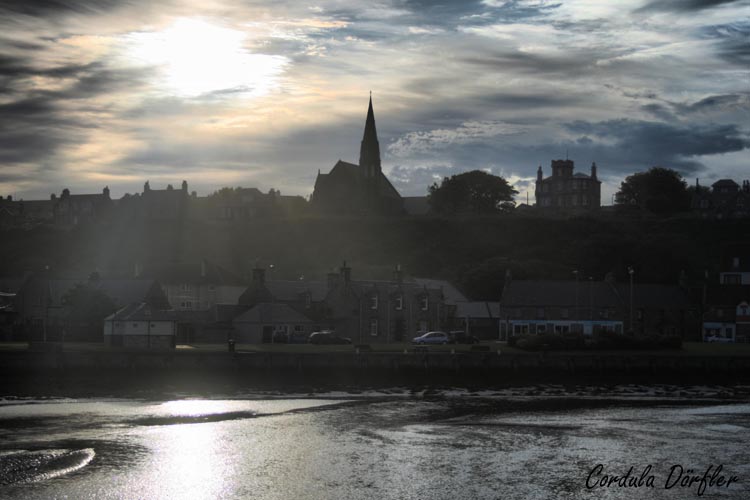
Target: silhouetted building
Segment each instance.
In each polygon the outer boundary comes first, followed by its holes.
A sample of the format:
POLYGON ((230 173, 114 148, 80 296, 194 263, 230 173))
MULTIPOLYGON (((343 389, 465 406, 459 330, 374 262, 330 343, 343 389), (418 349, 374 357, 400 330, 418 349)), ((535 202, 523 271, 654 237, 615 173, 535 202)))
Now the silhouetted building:
POLYGON ((370 99, 364 133, 360 150, 359 166, 339 160, 328 174, 318 173, 311 202, 314 208, 323 213, 396 215, 404 212, 403 201, 400 195, 382 172, 379 146, 371 98, 370 99))
POLYGON ((601 182, 597 177, 597 164, 592 163, 590 176, 583 173, 574 173, 574 161, 566 159, 567 160, 551 160, 552 175, 544 178, 541 164, 538 168, 535 193, 536 207, 546 211, 588 211, 599 210, 601 203, 601 182))
POLYGON ((144 218, 154 220, 175 220, 183 218, 186 215, 190 198, 188 192, 188 185, 186 181, 182 182, 181 189, 177 190, 170 183, 165 190, 152 190, 148 181, 144 185, 143 192, 140 197, 140 215, 144 218))
POLYGON ((512 335, 555 333, 559 334, 578 333, 589 335, 599 332, 623 333, 629 331, 639 335, 677 335, 684 338, 694 338, 698 329, 697 308, 692 304, 686 290, 676 285, 634 283, 632 293, 632 311, 633 325, 629 325, 631 313, 631 292, 629 283, 616 283, 610 277, 602 281, 581 280, 577 281, 527 281, 507 279, 500 302, 501 323, 500 327, 501 339, 505 340, 512 335))
POLYGON ((89 223, 109 215, 113 205, 110 195, 109 187, 105 187, 100 194, 92 194, 72 195, 67 188, 63 190, 60 198, 55 199, 53 194, 52 200, 53 204, 54 223, 59 226, 73 226, 84 223, 89 223))
POLYGON ((692 209, 704 217, 721 219, 730 218, 742 218, 750 216, 750 181, 744 180, 741 187, 734 181, 730 179, 722 179, 713 183, 710 189, 700 186, 698 178, 696 183, 691 202, 692 209))
POLYGON ((750 342, 750 245, 745 243, 733 243, 727 245, 723 248, 720 266, 719 283, 707 284, 704 291, 703 324, 703 341, 736 342, 750 342))

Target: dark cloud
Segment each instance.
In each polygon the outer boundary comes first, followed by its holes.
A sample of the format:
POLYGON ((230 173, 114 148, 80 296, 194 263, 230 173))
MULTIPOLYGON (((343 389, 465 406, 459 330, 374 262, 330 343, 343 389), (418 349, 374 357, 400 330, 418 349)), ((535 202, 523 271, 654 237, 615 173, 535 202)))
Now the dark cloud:
POLYGON ((670 106, 658 103, 651 103, 641 106, 642 110, 654 116, 655 117, 665 121, 674 121, 676 118, 670 106))
POLYGON ((68 13, 85 14, 99 14, 120 6, 129 2, 122 0, 21 0, 14 1, 8 0, 2 0, 0 3, 0 13, 7 15, 18 14, 37 17, 44 17, 50 15, 55 15, 68 13))
POLYGON ((601 146, 593 146, 609 157, 614 153, 620 155, 631 166, 649 166, 659 164, 679 168, 686 172, 691 172, 700 167, 699 162, 689 159, 693 157, 741 151, 750 146, 750 140, 737 125, 673 125, 661 122, 652 122, 623 119, 595 123, 583 121, 577 121, 565 125, 569 131, 602 140, 601 146))
POLYGON ((740 66, 746 68, 750 66, 750 22, 746 21, 723 25, 713 26, 704 29, 702 33, 704 37, 716 40, 717 45, 716 49, 719 56, 726 61, 740 66))
POLYGON ((636 12, 692 12, 728 4, 744 4, 746 0, 656 0, 648 3, 636 10, 636 12))

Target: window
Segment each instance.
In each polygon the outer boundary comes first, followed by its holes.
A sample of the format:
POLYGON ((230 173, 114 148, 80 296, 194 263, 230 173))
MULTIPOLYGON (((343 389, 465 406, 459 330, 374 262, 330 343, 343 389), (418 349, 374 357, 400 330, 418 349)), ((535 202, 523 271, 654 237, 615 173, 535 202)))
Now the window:
POLYGON ((421 310, 425 311, 428 310, 429 306, 429 300, 427 295, 425 295, 420 298, 420 304, 421 310))
POLYGON ((526 324, 514 324, 513 327, 513 333, 517 335, 523 334, 527 334, 529 330, 528 329, 528 325, 526 324))
POLYGON ((183 283, 181 286, 181 290, 186 292, 191 290, 191 285, 186 283, 183 283))
POLYGON ((296 333, 300 333, 304 331, 304 326, 302 325, 294 325, 294 332, 296 333))
POLYGON ((570 329, 569 325, 555 325, 554 329, 556 334, 569 333, 570 329))
POLYGON ((377 294, 373 294, 369 297, 370 305, 370 309, 375 310, 379 309, 378 308, 378 298, 377 294))
POLYGON ((403 296, 399 295, 395 298, 395 309, 398 310, 402 310, 403 308, 403 296))
POLYGON ((546 325, 542 324, 538 324, 536 327, 537 334, 542 334, 546 332, 546 325))
POLYGON ((737 274, 727 274, 723 275, 723 284, 728 285, 736 285, 741 284, 741 275, 737 274))
POLYGON ((374 318, 373 317, 370 321, 370 335, 373 336, 377 336, 378 334, 378 319, 374 318))
POLYGON ((181 309, 191 309, 192 307, 192 301, 182 301, 180 304, 181 309))

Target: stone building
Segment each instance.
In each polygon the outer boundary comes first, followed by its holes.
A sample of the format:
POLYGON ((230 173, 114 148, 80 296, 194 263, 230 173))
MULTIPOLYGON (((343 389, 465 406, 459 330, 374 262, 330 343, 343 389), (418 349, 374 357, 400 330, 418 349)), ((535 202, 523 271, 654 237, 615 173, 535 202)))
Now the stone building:
POLYGON ((328 174, 318 173, 311 201, 314 209, 322 213, 398 215, 404 212, 403 200, 398 192, 382 172, 379 146, 371 97, 370 99, 363 138, 361 142, 359 164, 357 165, 339 160, 328 174))
POLYGON ((541 165, 538 167, 535 193, 536 207, 546 211, 590 211, 599 210, 601 203, 601 182, 597 176, 597 164, 592 163, 590 176, 583 173, 574 173, 574 162, 568 159, 551 161, 552 175, 545 178, 541 165))

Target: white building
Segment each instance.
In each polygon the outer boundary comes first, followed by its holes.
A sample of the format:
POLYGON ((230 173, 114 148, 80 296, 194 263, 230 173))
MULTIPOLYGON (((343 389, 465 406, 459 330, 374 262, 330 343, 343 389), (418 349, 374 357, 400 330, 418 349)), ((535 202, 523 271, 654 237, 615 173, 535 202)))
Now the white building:
POLYGON ((177 325, 176 313, 172 310, 162 310, 154 308, 146 303, 134 303, 120 310, 104 319, 104 327, 103 331, 105 345, 132 348, 142 348, 151 349, 155 348, 166 349, 173 348, 175 344, 177 325))

